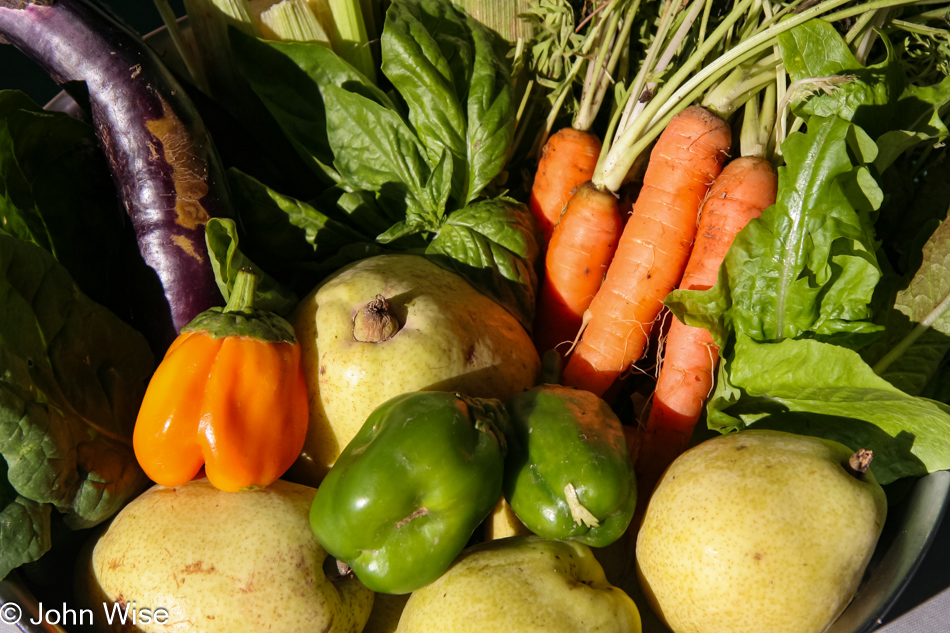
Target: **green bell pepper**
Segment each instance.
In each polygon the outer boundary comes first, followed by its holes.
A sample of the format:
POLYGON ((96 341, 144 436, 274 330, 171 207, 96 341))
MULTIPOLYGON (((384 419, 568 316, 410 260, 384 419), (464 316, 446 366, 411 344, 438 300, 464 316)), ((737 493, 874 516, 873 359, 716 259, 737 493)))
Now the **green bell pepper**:
POLYGON ((550 539, 573 539, 594 547, 603 547, 617 540, 627 528, 635 511, 637 494, 634 469, 629 456, 620 421, 607 404, 593 393, 572 388, 545 384, 515 395, 507 405, 510 416, 509 446, 505 466, 505 496, 517 516, 534 533, 550 539))
POLYGON ((417 392, 399 395, 376 408, 339 457, 320 486, 311 507, 310 522, 317 539, 329 553, 347 564, 364 584, 375 592, 394 594, 409 593, 437 579, 464 548, 478 525, 486 518, 501 496, 508 417, 500 401, 441 392, 417 392))

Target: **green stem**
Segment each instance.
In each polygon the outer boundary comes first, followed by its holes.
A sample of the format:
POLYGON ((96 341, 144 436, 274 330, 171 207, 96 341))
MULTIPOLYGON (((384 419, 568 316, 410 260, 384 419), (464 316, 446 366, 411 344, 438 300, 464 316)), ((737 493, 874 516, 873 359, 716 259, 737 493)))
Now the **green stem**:
POLYGON ((664 86, 645 109, 640 119, 623 131, 621 138, 611 148, 606 161, 594 174, 594 184, 603 189, 615 191, 622 182, 626 172, 646 146, 659 135, 661 127, 702 93, 701 87, 709 86, 736 66, 774 45, 777 36, 819 16, 828 21, 835 21, 868 11, 911 4, 916 0, 877 0, 839 11, 830 15, 826 13, 845 4, 849 0, 828 0, 774 25, 732 48, 687 80, 698 64, 746 11, 754 0, 741 0, 727 16, 713 34, 664 86))
MULTIPOLYGON (((619 140, 611 147, 604 164, 595 171, 593 183, 603 190, 616 191, 620 186, 628 170, 638 156, 631 154, 631 148, 642 135, 651 120, 656 117, 665 101, 671 97, 671 93, 686 79, 725 36, 734 23, 744 15, 754 0, 740 0, 715 31, 679 69, 661 89, 644 109, 640 116, 624 129, 619 140)), ((847 0, 828 0, 832 2, 843 2, 847 0)), ((717 68, 718 61, 710 67, 717 68)))
POLYGON ((166 27, 174 45, 188 72, 192 82, 204 92, 208 92, 207 84, 200 66, 195 59, 192 49, 185 44, 183 35, 176 16, 167 0, 154 0, 155 5, 166 27))
POLYGON ((231 292, 224 309, 224 313, 233 312, 249 312, 253 310, 258 282, 257 276, 249 269, 242 269, 237 272, 231 292))
POLYGON ((617 0, 605 10, 606 15, 602 15, 598 21, 607 23, 606 28, 600 29, 598 35, 598 49, 596 58, 588 65, 587 77, 583 89, 579 108, 573 124, 574 128, 581 131, 589 130, 597 113, 597 109, 594 105, 595 97, 602 82, 609 82, 608 71, 605 61, 610 50, 621 43, 614 41, 614 34, 621 17, 621 12, 616 5, 622 0, 617 0))
POLYGON ((935 322, 950 308, 950 293, 944 299, 893 348, 882 358, 874 365, 873 370, 877 375, 882 375, 894 361, 901 357, 913 343, 928 330, 932 327, 935 322))

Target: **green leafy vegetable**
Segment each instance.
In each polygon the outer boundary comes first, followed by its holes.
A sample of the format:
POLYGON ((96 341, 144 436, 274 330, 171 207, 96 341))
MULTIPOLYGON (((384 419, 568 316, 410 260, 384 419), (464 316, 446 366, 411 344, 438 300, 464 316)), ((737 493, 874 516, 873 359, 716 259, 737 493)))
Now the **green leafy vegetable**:
POLYGON ((279 193, 240 171, 232 169, 228 173, 243 231, 242 249, 264 268, 277 274, 295 271, 313 274, 325 274, 356 259, 379 253, 382 249, 372 244, 372 234, 365 235, 352 226, 359 226, 369 228, 388 225, 386 217, 375 204, 375 198, 365 193, 348 193, 332 187, 321 200, 321 208, 279 193))
POLYGON ((899 62, 899 54, 884 36, 888 56, 881 64, 865 67, 859 62, 833 25, 823 20, 812 20, 780 35, 778 40, 784 62, 792 82, 800 82, 806 90, 811 80, 836 75, 847 75, 849 79, 807 99, 796 108, 800 116, 839 116, 855 123, 876 139, 880 151, 874 164, 882 172, 904 151, 926 140, 940 141, 950 133, 940 117, 940 110, 950 102, 950 76, 934 86, 915 86, 910 83, 899 62))
POLYGON ((7 466, 5 460, 0 460, 0 579, 4 578, 9 572, 23 564, 37 560, 51 548, 50 530, 51 506, 47 504, 41 504, 18 495, 8 482, 6 476, 7 466))
POLYGON ((504 197, 473 204, 450 215, 437 236, 426 249, 426 256, 442 266, 459 273, 485 294, 493 297, 514 315, 521 317, 525 327, 529 328, 534 316, 535 302, 536 275, 532 264, 538 255, 538 246, 530 213, 524 205, 504 197))
POLYGON ((876 245, 869 215, 881 197, 875 180, 866 176, 866 166, 854 163, 848 149, 857 148, 863 154, 870 152, 862 130, 838 117, 810 117, 806 132, 790 135, 783 146, 787 165, 779 170, 778 200, 757 219, 750 222, 737 237, 725 259, 717 285, 705 292, 674 290, 666 304, 689 324, 708 328, 722 345, 730 330, 763 341, 810 335, 842 341, 855 336, 854 343, 867 342, 867 336, 881 329, 870 322, 869 304, 881 272, 875 257, 876 245))
MULTIPOLYGON (((148 482, 136 463, 131 444, 132 429, 154 362, 145 338, 80 292, 66 270, 45 250, 0 232, 0 383, 0 451, 7 465, 6 479, 19 496, 36 503, 54 505, 72 528, 90 527, 108 518, 148 482)), ((5 536, 23 542, 46 538, 45 534, 36 535, 36 527, 47 529, 37 509, 21 503, 33 520, 10 527, 14 530, 26 530, 25 534, 5 536)))
POLYGON ((393 107, 390 99, 362 74, 322 44, 307 42, 274 42, 257 39, 233 28, 230 33, 231 45, 240 70, 277 122, 281 129, 313 171, 333 182, 340 178, 332 169, 333 155, 327 135, 327 111, 320 85, 339 86, 388 107, 393 107))
POLYGON ((104 157, 100 153, 94 132, 90 126, 60 113, 44 111, 24 94, 16 91, 0 91, 0 226, 15 237, 34 243, 52 253, 67 269, 83 290, 96 300, 118 310, 125 300, 120 266, 121 245, 132 241, 122 230, 121 211, 104 157))
POLYGON ((950 347, 950 221, 943 221, 924 246, 922 262, 917 273, 904 288, 897 292, 893 308, 888 314, 885 324, 886 335, 862 355, 871 364, 876 372, 896 387, 911 395, 919 395, 931 378, 939 369, 950 347))
POLYGON ((873 472, 883 485, 899 478, 950 468, 950 406, 904 393, 873 372, 855 352, 842 347, 813 340, 786 340, 779 343, 760 343, 738 333, 733 353, 726 356, 720 374, 728 373, 729 392, 717 393, 709 404, 708 419, 711 427, 721 430, 741 428, 754 423, 759 428, 776 428, 834 439, 854 449, 869 448, 874 451, 873 472))
MULTIPOLYGON (((381 42, 383 71, 396 90, 388 96, 325 47, 305 44, 264 42, 235 32, 231 35, 241 70, 298 149, 320 172, 332 165, 336 202, 320 209, 279 195, 244 177, 233 177, 239 197, 257 202, 244 205, 242 228, 252 240, 250 226, 272 225, 276 241, 292 253, 303 255, 305 243, 326 251, 316 257, 299 257, 312 266, 319 259, 320 271, 355 254, 370 252, 373 243, 397 251, 425 252, 444 267, 456 271, 514 313, 528 328, 532 322, 537 281, 533 269, 537 253, 530 216, 509 199, 484 200, 486 188, 499 176, 513 144, 516 108, 510 69, 496 35, 450 3, 433 0, 406 0, 390 5, 381 42), (290 228, 308 226, 306 239, 290 228)), ((245 241, 248 254, 270 271, 268 260, 279 259, 281 247, 245 241)))
POLYGON ((212 218, 206 225, 205 230, 206 243, 217 285, 225 301, 229 299, 239 270, 249 270, 253 272, 257 279, 254 305, 255 309, 273 312, 286 317, 298 303, 298 296, 292 291, 284 287, 244 255, 239 248, 238 243, 237 225, 233 219, 212 218))

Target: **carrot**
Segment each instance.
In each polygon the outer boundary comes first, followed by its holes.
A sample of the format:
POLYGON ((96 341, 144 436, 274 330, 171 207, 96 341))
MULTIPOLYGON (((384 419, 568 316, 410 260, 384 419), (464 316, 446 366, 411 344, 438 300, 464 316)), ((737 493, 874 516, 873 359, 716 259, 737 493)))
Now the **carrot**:
POLYGON ((620 374, 642 356, 653 323, 662 308, 664 299, 680 280, 695 237, 699 208, 711 184, 719 174, 731 145, 731 132, 727 124, 701 107, 691 106, 673 117, 660 136, 652 152, 634 212, 628 221, 605 279, 589 308, 589 320, 580 342, 566 365, 563 383, 602 395, 620 374))
MULTIPOLYGON (((686 449, 707 398, 712 388, 718 356, 718 348, 707 330, 686 325, 674 318, 666 339, 662 363, 647 423, 641 430, 636 459, 636 468, 640 500, 645 503, 666 467, 686 449)), ((768 160, 752 157, 743 157, 730 162, 715 181, 702 207, 696 240, 680 284, 681 289, 706 290, 717 282, 719 268, 736 235, 750 221, 775 202, 777 187, 777 174, 768 160)))
POLYGON ((617 246, 622 229, 622 223, 617 200, 612 194, 599 191, 588 181, 582 185, 571 198, 552 235, 546 255, 544 280, 541 288, 534 328, 535 343, 540 353, 556 348, 560 344, 574 340, 581 326, 583 316, 600 286, 617 246))
POLYGON ((566 126, 550 137, 543 149, 532 187, 529 203, 529 207, 543 236, 544 244, 548 244, 552 236, 554 228, 571 196, 578 187, 591 179, 602 147, 601 141, 595 134, 566 126))

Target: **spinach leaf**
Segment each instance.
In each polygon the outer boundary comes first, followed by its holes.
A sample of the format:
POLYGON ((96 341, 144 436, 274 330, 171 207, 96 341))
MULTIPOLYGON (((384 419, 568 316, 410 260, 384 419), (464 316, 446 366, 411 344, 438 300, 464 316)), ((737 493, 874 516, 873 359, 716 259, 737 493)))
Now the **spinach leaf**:
POLYGON ((7 480, 7 465, 5 459, 0 459, 0 579, 4 578, 9 572, 23 564, 37 560, 51 548, 51 505, 41 504, 18 495, 7 480))
POLYGON ((876 372, 896 387, 912 395, 921 394, 924 388, 940 367, 950 347, 950 221, 945 220, 936 230, 924 246, 922 262, 916 274, 903 289, 897 292, 892 310, 888 314, 884 325, 886 334, 863 354, 865 361, 871 364, 876 372))
POLYGON ((82 289, 94 299, 122 312, 126 303, 122 260, 123 244, 134 244, 134 236, 123 230, 123 216, 106 162, 99 149, 93 128, 62 113, 46 112, 20 91, 0 91, 0 226, 17 238, 32 242, 52 253, 67 269, 82 289))
POLYGON ((794 107, 799 116, 840 116, 865 129, 876 140, 880 151, 874 163, 878 171, 884 171, 904 151, 924 141, 944 139, 950 133, 940 117, 940 110, 950 102, 950 76, 936 85, 923 87, 911 85, 899 61, 899 55, 885 35, 881 36, 887 48, 887 58, 879 64, 866 67, 859 63, 834 26, 824 20, 812 20, 778 36, 779 45, 786 68, 793 82, 806 82, 806 86, 821 86, 821 82, 809 81, 818 78, 847 75, 851 80, 828 87, 794 107))
POLYGON ((238 271, 250 269, 257 278, 254 309, 273 312, 286 317, 298 303, 298 296, 291 290, 286 288, 265 272, 242 253, 238 245, 239 241, 236 222, 230 219, 212 218, 205 226, 206 243, 216 282, 225 301, 229 299, 238 271))
MULTIPOLYGON (((19 496, 36 503, 54 505, 72 528, 90 527, 108 518, 148 483, 136 462, 131 445, 132 428, 155 361, 144 338, 106 309, 90 300, 78 289, 66 270, 45 250, 0 231, 0 338, 0 452, 8 465, 7 480, 19 496)), ((36 527, 47 529, 33 508, 31 524, 21 523, 20 529, 34 531, 36 527)), ((12 538, 29 540, 35 537, 26 534, 12 538)))
POLYGON ((710 402, 707 418, 712 429, 726 430, 755 424, 759 428, 774 428, 834 439, 854 449, 869 448, 874 451, 873 472, 880 483, 885 484, 900 478, 950 468, 950 406, 904 393, 873 372, 855 352, 842 347, 813 340, 785 340, 778 343, 758 343, 740 332, 731 351, 724 360, 722 373, 728 373, 732 393, 723 398, 717 393, 710 402))
POLYGON ((869 305, 881 272, 875 257, 876 246, 869 213, 882 198, 876 184, 864 165, 855 165, 850 154, 870 152, 859 128, 838 117, 810 117, 806 132, 790 135, 782 147, 787 165, 779 169, 778 201, 740 232, 726 256, 716 286, 704 292, 675 290, 665 302, 682 321, 709 329, 722 345, 731 330, 761 341, 798 337, 806 334, 855 346, 865 344, 880 327, 871 323, 869 305))
POLYGON ((476 288, 494 299, 520 320, 529 332, 533 323, 537 282, 534 265, 540 251, 530 213, 524 205, 508 198, 498 198, 476 203, 450 214, 446 222, 426 250, 426 256, 439 265, 460 274, 476 288))

